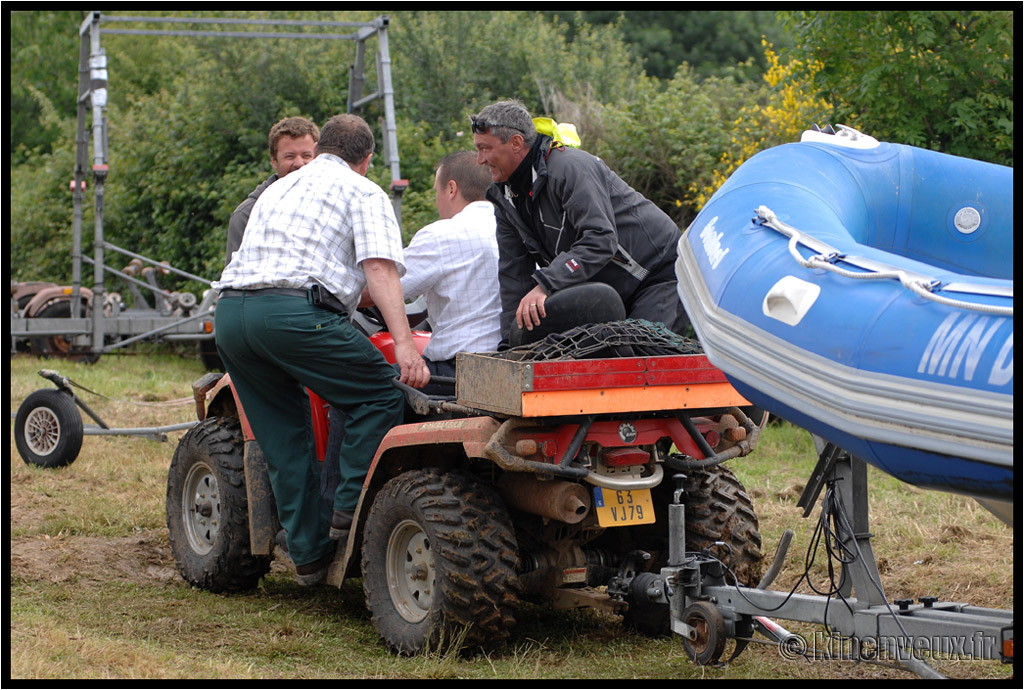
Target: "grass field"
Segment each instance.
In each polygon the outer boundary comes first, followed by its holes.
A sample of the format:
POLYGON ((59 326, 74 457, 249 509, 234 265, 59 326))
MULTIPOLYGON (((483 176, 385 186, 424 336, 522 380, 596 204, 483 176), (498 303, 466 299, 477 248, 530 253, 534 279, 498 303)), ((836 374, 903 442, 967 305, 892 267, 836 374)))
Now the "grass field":
MULTIPOLYGON (((507 647, 492 655, 469 657, 427 653, 409 658, 393 656, 382 645, 363 606, 361 580, 349 580, 340 588, 298 588, 288 567, 277 564, 255 591, 221 596, 190 588, 176 572, 165 525, 166 474, 180 431, 163 443, 129 437, 86 436, 80 457, 66 469, 46 470, 25 464, 10 441, 10 678, 23 679, 345 678, 350 679, 761 679, 912 679, 905 669, 838 660, 784 659, 774 647, 756 644, 723 668, 701 668, 687 661, 677 638, 653 639, 625 632, 616 618, 584 611, 554 612, 523 605, 507 647)), ((956 495, 918 490, 870 468, 873 543, 888 598, 932 596, 1009 610, 1014 607, 1014 533, 974 502, 956 495)), ((42 368, 55 370, 103 397, 79 390, 80 396, 113 427, 146 427, 193 421, 190 383, 205 372, 196 359, 168 354, 107 356, 90 366, 18 355, 11 358, 11 414, 31 391, 53 387, 35 373, 42 368)), ((808 434, 782 422, 768 427, 755 454, 729 463, 754 500, 767 559, 787 526, 797 532, 786 566, 773 588, 787 591, 800 576, 816 516, 803 520, 795 503, 816 459, 808 434)), ((1012 668, 995 662, 944 660, 934 665, 956 678, 1009 679, 1012 668)), ((815 627, 793 623, 789 629, 812 637, 815 627)), ((817 563, 811 577, 824 578, 824 566, 817 563)))

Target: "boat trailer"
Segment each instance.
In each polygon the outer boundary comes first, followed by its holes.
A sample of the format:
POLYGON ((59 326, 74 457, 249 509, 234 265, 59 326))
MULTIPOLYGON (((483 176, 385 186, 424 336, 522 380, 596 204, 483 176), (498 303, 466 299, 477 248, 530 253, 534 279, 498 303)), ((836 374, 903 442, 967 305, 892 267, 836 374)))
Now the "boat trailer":
POLYGON ((826 549, 840 561, 840 574, 830 591, 814 595, 796 593, 796 586, 787 592, 768 589, 781 570, 793 533, 785 531, 771 565, 757 587, 740 587, 729 573, 728 562, 705 551, 698 554, 687 551, 684 523, 685 497, 678 489, 669 510, 670 562, 659 574, 633 583, 652 602, 670 605, 672 631, 681 636, 690 659, 703 664, 718 664, 729 637, 737 641, 733 659, 752 641, 755 628, 778 646, 784 658, 831 658, 875 663, 896 662, 922 677, 943 678, 926 662, 929 657, 1013 661, 1013 612, 946 601, 933 596, 887 601, 871 546, 868 519, 867 464, 831 443, 824 446, 814 471, 798 503, 808 518, 823 491, 821 527, 825 529, 826 549), (823 625, 829 633, 809 643, 766 617, 823 625))

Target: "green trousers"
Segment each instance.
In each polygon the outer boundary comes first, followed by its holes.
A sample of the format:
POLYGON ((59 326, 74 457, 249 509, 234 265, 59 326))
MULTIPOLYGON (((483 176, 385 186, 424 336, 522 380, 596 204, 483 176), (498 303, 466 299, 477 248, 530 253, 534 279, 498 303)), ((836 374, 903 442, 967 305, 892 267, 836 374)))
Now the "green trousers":
POLYGON ((352 326, 346 317, 313 305, 308 298, 270 294, 220 297, 215 312, 216 345, 266 460, 281 522, 287 533, 290 554, 295 565, 310 564, 337 547, 328 535, 330 516, 323 510, 307 387, 346 415, 345 435, 338 458, 341 479, 334 498, 334 510, 353 510, 357 504, 363 482, 381 440, 390 429, 402 421, 404 398, 390 383, 397 373, 370 341, 352 326))

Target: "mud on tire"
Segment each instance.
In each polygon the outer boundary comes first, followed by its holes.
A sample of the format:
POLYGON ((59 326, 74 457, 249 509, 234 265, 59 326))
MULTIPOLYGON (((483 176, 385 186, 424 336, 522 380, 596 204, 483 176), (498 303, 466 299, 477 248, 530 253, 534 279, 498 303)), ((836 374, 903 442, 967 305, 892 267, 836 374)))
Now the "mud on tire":
POLYGON ((242 433, 237 419, 222 417, 212 417, 200 422, 183 436, 173 456, 168 477, 166 507, 170 544, 180 573, 190 585, 213 592, 251 590, 269 570, 271 561, 269 557, 251 555, 250 550, 247 497, 244 474, 242 433))
POLYGON ((701 472, 689 472, 685 481, 687 550, 692 551, 710 547, 717 541, 725 542, 732 547, 731 557, 727 550, 716 549, 711 552, 723 561, 733 572, 741 585, 756 586, 761 576, 762 545, 756 516, 750 499, 743 485, 728 468, 720 465, 701 472))
POLYGON ((516 575, 517 547, 506 509, 496 492, 461 473, 427 469, 409 471, 389 481, 376 497, 365 524, 362 555, 363 586, 367 606, 379 634, 395 652, 411 654, 424 649, 448 649, 459 646, 463 651, 496 648, 506 639, 513 624, 520 586, 516 575))

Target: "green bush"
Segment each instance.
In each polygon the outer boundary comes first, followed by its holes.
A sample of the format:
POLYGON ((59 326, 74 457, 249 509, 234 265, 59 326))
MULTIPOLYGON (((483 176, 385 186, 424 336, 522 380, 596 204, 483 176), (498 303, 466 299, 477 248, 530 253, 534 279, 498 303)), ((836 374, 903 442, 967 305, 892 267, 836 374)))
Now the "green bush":
MULTIPOLYGON (((445 153, 473 147, 467 117, 495 99, 518 98, 534 113, 577 124, 585 149, 605 159, 623 178, 685 226, 733 168, 758 149, 792 140, 811 123, 830 119, 857 126, 880 139, 927 146, 959 155, 1013 164, 1013 12, 793 12, 790 25, 801 40, 797 48, 700 73, 684 63, 668 81, 646 76, 623 36, 622 22, 590 26, 575 14, 571 24, 535 11, 405 11, 392 15, 389 30, 401 176, 410 182, 402 201, 403 237, 436 219, 432 188, 434 166, 445 153), (769 65, 763 80, 749 79, 755 61, 769 65)), ((355 49, 351 41, 248 40, 104 35, 111 83, 108 132, 110 167, 104 213, 108 241, 213 280, 222 268, 228 218, 236 205, 271 172, 265 138, 269 127, 281 117, 300 114, 320 123, 346 109, 349 70, 355 49)), ((67 183, 73 176, 79 12, 15 12, 11 24, 11 267, 14 280, 70 280, 72 205, 67 183)), ((368 20, 373 12, 244 12, 258 18, 368 20)), ((90 256, 93 223, 91 179, 83 216, 83 251, 90 256)), ((380 145, 369 176, 387 189, 392 175, 380 145)), ((378 100, 361 113, 380 135, 382 111, 378 100)), ((367 47, 367 94, 375 90, 372 38, 367 47)), ((171 279, 169 289, 198 289, 171 279)))
POLYGON ((879 139, 928 148, 952 154, 1012 166, 1014 162, 1014 73, 1015 57, 1013 11, 947 10, 895 11, 814 11, 790 12, 789 21, 800 38, 798 52, 817 70, 813 77, 815 87, 832 104, 836 121, 848 123, 879 139))
POLYGON ((697 212, 691 188, 694 184, 705 185, 710 182, 716 163, 727 148, 732 134, 730 128, 722 125, 732 120, 734 109, 748 98, 754 87, 730 77, 701 80, 689 66, 683 65, 672 80, 663 84, 647 78, 637 84, 637 97, 633 101, 602 109, 602 137, 595 145, 594 152, 601 156, 632 186, 668 213, 684 228, 697 212))
MULTIPOLYGON (((72 197, 70 188, 74 167, 74 155, 72 147, 64 142, 55 144, 53 153, 43 154, 36 150, 26 156, 31 163, 11 167, 9 188, 10 266, 12 281, 69 281, 72 273, 72 197)), ((92 237, 92 224, 84 226, 83 234, 92 237)), ((91 184, 86 192, 91 209, 91 184)))

